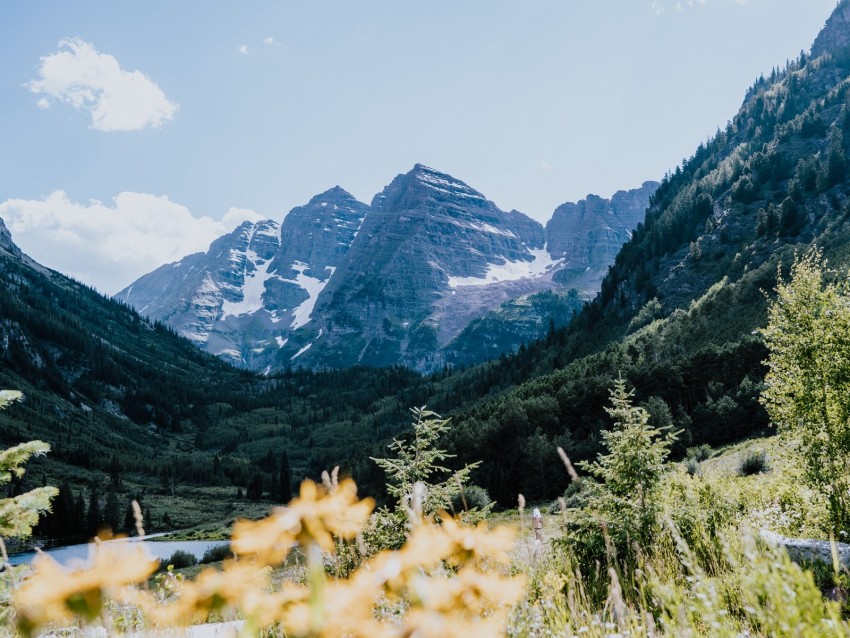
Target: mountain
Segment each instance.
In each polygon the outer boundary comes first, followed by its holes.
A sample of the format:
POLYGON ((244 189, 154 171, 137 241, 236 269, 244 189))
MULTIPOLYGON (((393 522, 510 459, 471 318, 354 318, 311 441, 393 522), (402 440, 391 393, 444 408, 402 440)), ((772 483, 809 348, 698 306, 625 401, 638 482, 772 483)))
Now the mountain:
POLYGON ((176 263, 167 264, 144 276, 117 294, 116 298, 137 308, 141 313, 166 323, 199 346, 239 366, 269 370, 280 348, 290 333, 309 322, 317 297, 347 253, 368 208, 338 186, 310 199, 306 205, 293 209, 281 225, 271 220, 252 223, 248 222, 212 243, 208 252, 191 255, 176 263))
MULTIPOLYGON (((118 492, 121 522, 131 499, 141 500, 146 510, 145 529, 172 529, 266 511, 280 484, 278 471, 281 454, 286 450, 294 482, 345 461, 369 485, 369 457, 382 453, 386 440, 408 422, 407 406, 421 404, 420 375, 398 368, 382 370, 353 369, 322 374, 299 370, 271 379, 237 367, 201 350, 163 323, 148 321, 128 305, 103 296, 88 287, 40 265, 21 252, 0 219, 0 389, 22 390, 25 399, 0 412, 0 448, 38 438, 51 444, 49 455, 30 461, 25 477, 16 477, 4 488, 9 496, 44 483, 69 486, 75 503, 85 503, 100 494, 99 508, 104 507, 106 490, 118 492), (252 481, 261 483, 268 500, 255 506, 233 498, 252 481)), ((40 532, 49 536, 84 539, 97 530, 81 528, 59 504, 40 532)), ((224 258, 254 253, 269 255, 267 243, 252 227, 239 230, 231 239, 242 247, 242 252, 223 249, 224 258)), ((370 480, 373 492, 380 495, 383 480, 370 480)))
POLYGON ((585 299, 593 295, 614 254, 640 220, 656 184, 648 182, 639 189, 619 192, 610 201, 597 197, 560 207, 546 229, 518 211, 503 212, 482 194, 456 178, 418 164, 410 172, 397 176, 367 207, 338 186, 317 196, 304 206, 293 209, 279 226, 271 220, 244 225, 213 243, 210 250, 161 267, 119 292, 116 298, 165 323, 210 352, 238 365, 268 373, 294 366, 318 368, 358 365, 384 366, 402 364, 425 372, 450 364, 469 364, 518 349, 521 344, 546 335, 550 318, 560 326, 571 318, 575 297, 567 311, 550 296, 530 303, 539 311, 548 306, 552 313, 529 321, 513 312, 498 312, 501 304, 543 291, 577 288, 585 299), (484 323, 492 330, 485 343, 464 328, 491 312, 497 313, 484 323))
POLYGON ((597 292, 602 279, 622 246, 630 239, 632 232, 643 219, 650 199, 658 187, 658 182, 646 181, 640 188, 627 191, 618 191, 609 200, 592 194, 577 203, 568 202, 559 206, 546 226, 547 249, 551 258, 564 261, 555 279, 566 287, 576 288, 586 292, 597 292))
POLYGON ((473 319, 513 297, 552 287, 551 276, 557 264, 546 254, 543 226, 517 211, 504 212, 471 187, 457 179, 418 164, 409 172, 397 177, 375 197, 346 261, 337 271, 317 303, 318 320, 312 334, 303 336, 292 347, 310 348, 297 362, 315 366, 331 360, 338 366, 361 364, 377 366, 403 364, 422 370, 442 365, 438 351, 473 319))

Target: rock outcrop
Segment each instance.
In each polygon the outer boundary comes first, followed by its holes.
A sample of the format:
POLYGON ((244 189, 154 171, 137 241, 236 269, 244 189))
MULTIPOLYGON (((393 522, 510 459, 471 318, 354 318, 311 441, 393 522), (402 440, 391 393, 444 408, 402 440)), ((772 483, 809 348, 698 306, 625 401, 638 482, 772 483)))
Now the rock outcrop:
POLYGON ((811 47, 811 57, 816 58, 826 54, 835 54, 845 52, 850 46, 850 0, 841 0, 827 21, 811 47))
POLYGON ((595 292, 610 265, 639 222, 643 220, 649 201, 659 184, 648 180, 639 188, 615 193, 609 200, 592 194, 577 203, 568 202, 558 207, 546 227, 547 249, 551 257, 563 262, 556 279, 566 287, 577 288, 585 292, 595 292))

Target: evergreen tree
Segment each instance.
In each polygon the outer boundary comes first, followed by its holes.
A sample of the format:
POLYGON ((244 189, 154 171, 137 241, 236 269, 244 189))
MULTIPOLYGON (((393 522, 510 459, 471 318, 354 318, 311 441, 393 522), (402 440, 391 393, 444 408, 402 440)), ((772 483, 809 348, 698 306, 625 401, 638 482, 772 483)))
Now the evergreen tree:
POLYGON ((121 531, 121 516, 118 495, 115 489, 111 485, 107 495, 103 512, 103 525, 108 528, 114 533, 121 531))
POLYGON ((671 446, 679 435, 664 427, 656 427, 649 424, 650 414, 646 409, 632 405, 634 391, 626 391, 626 381, 619 377, 610 393, 611 407, 605 409, 614 422, 613 429, 602 432, 603 444, 607 451, 592 462, 581 462, 581 466, 603 483, 594 485, 588 507, 602 513, 613 528, 611 532, 622 539, 630 537, 641 542, 649 541, 657 522, 657 491, 671 446))
POLYGON ((293 498, 291 479, 291 472, 289 458, 286 449, 284 449, 280 459, 280 475, 279 479, 280 483, 280 490, 279 499, 281 503, 288 503, 293 498))
MULTIPOLYGON (((28 537, 37 523, 40 515, 50 510, 50 501, 57 495, 58 489, 51 487, 40 487, 10 498, 0 499, 0 536, 9 537, 28 537)), ((31 457, 43 455, 49 451, 49 445, 40 441, 31 441, 0 451, 0 485, 8 483, 15 477, 21 478, 25 471, 23 466, 31 457)), ((0 410, 4 409, 10 404, 22 398, 21 392, 2 390, 0 394, 0 410)))
POLYGON ((449 421, 423 407, 411 409, 414 415, 413 438, 409 443, 395 438, 389 448, 396 456, 389 458, 372 458, 387 475, 387 491, 398 503, 397 511, 403 512, 414 506, 414 485, 421 484, 424 489, 424 498, 419 505, 426 516, 445 510, 449 510, 454 497, 460 494, 463 485, 468 484, 470 472, 480 465, 480 461, 467 465, 460 470, 454 472, 438 463, 453 457, 446 450, 433 447, 437 440, 449 430, 449 421), (435 476, 447 475, 443 480, 435 482, 435 476))
POLYGON ((125 511, 122 530, 125 533, 132 536, 137 534, 135 526, 135 517, 132 503, 128 502, 125 511))
POLYGON ((98 486, 94 484, 90 487, 89 500, 89 504, 86 516, 85 531, 87 535, 92 536, 96 535, 100 529, 103 523, 103 519, 99 501, 100 496, 98 486))
POLYGON ((57 538, 72 536, 76 533, 74 522, 74 497, 68 482, 64 482, 60 485, 58 494, 53 504, 52 512, 46 519, 50 524, 47 533, 49 536, 57 538))
POLYGON ((247 488, 247 499, 254 501, 258 501, 262 498, 263 488, 263 483, 262 476, 257 472, 253 477, 247 488))

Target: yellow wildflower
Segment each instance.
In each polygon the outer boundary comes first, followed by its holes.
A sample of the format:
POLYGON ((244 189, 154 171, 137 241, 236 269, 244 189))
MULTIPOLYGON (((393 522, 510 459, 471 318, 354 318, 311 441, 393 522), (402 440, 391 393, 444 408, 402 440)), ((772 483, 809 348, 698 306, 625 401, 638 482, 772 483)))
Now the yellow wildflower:
POLYGON ((268 571, 256 564, 227 561, 222 572, 211 567, 203 570, 195 580, 181 583, 177 589, 178 595, 176 603, 156 609, 154 617, 161 626, 205 621, 210 613, 214 611, 243 609, 247 613, 258 608, 268 582, 268 571))
POLYGON ((503 564, 510 564, 510 551, 513 546, 515 532, 509 527, 500 527, 490 530, 484 522, 479 523, 476 527, 461 526, 453 519, 446 517, 443 521, 441 528, 452 543, 451 554, 447 557, 450 563, 457 566, 472 560, 487 560, 503 564))
POLYGON ((238 554, 254 554, 269 562, 280 562, 286 555, 294 541, 305 547, 315 543, 328 552, 334 552, 333 536, 345 539, 352 538, 363 529, 374 506, 373 498, 357 500, 357 489, 353 480, 347 478, 329 493, 309 479, 302 483, 299 497, 295 498, 287 507, 277 509, 271 517, 257 522, 239 521, 234 528, 233 539, 233 549, 238 554))
POLYGON ((125 544, 99 544, 95 547, 92 567, 75 571, 64 568, 46 555, 38 556, 33 564, 33 571, 13 597, 19 626, 24 633, 29 635, 39 627, 52 622, 68 622, 75 613, 90 621, 100 615, 105 596, 118 594, 125 585, 143 582, 157 569, 158 561, 150 560, 141 546, 129 547, 125 544))

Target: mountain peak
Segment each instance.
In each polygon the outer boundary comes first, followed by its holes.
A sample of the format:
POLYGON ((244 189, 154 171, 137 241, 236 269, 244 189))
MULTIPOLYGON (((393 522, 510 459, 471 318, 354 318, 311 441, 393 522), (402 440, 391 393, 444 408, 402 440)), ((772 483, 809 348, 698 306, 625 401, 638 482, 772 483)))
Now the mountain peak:
POLYGON ((338 185, 336 185, 329 189, 312 197, 308 203, 308 205, 314 205, 324 203, 337 203, 341 201, 349 201, 357 199, 353 195, 338 185))
POLYGON ((13 241, 10 232, 5 225, 2 219, 0 219, 0 250, 2 250, 16 255, 20 253, 20 250, 13 241))
POLYGON ((430 199, 441 201, 459 200, 477 207, 496 208, 481 193, 455 177, 417 162, 409 172, 399 175, 373 199, 372 206, 380 207, 386 204, 388 199, 394 201, 393 207, 398 208, 399 197, 408 202, 403 207, 415 207, 420 203, 430 199))
POLYGON ((850 47, 850 0, 841 0, 838 4, 813 43, 811 50, 811 57, 816 58, 826 54, 836 54, 850 47))
POLYGON ((448 174, 437 170, 419 163, 418 163, 405 175, 415 180, 430 186, 435 186, 445 188, 453 188, 463 190, 480 194, 465 183, 448 174))

